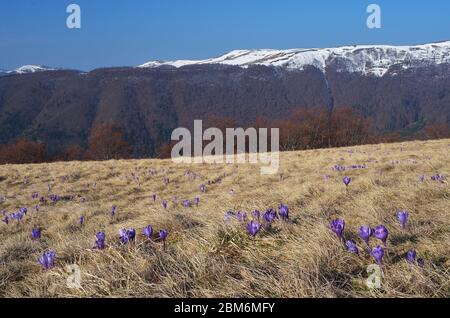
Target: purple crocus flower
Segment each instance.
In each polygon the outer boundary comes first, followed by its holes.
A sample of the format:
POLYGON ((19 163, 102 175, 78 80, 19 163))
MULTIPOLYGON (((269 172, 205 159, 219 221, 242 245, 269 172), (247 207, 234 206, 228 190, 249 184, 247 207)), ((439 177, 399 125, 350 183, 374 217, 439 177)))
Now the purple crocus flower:
POLYGON ((251 220, 248 224, 246 228, 249 234, 254 238, 255 238, 256 234, 259 232, 260 228, 260 224, 258 222, 251 220))
POLYGON ((247 218, 247 214, 244 210, 243 212, 239 211, 236 214, 236 219, 240 222, 246 222, 247 218))
POLYGON ((136 230, 132 228, 130 229, 122 229, 119 231, 120 239, 120 240, 122 244, 126 244, 135 240, 136 232, 136 230))
POLYGON ((423 183, 425 180, 425 175, 422 175, 419 177, 419 181, 423 183))
POLYGON ((114 218, 116 214, 117 206, 115 205, 113 205, 111 209, 111 216, 114 218))
POLYGON ((330 222, 330 228, 337 236, 340 240, 342 238, 345 227, 345 221, 342 219, 335 219, 330 222))
POLYGON ((79 222, 78 222, 81 227, 84 223, 85 217, 84 216, 80 216, 79 218, 79 222))
POLYGON ((273 209, 268 209, 263 215, 264 221, 265 219, 266 224, 270 226, 274 221, 277 217, 277 212, 273 209))
POLYGON ((346 247, 348 251, 353 253, 357 255, 359 254, 359 251, 354 241, 350 240, 346 241, 346 247))
POLYGON ((282 220, 286 220, 289 219, 289 208, 285 205, 281 203, 279 207, 279 214, 282 220))
POLYGON ((8 215, 7 217, 6 215, 2 217, 1 221, 7 225, 8 225, 9 221, 8 215))
POLYGON ((37 228, 36 228, 32 229, 32 231, 31 236, 33 240, 39 240, 41 237, 41 229, 37 228))
POLYGON ((380 239, 383 243, 383 244, 386 248, 386 244, 388 236, 388 231, 386 227, 382 225, 379 225, 379 226, 375 228, 374 234, 376 238, 380 239))
POLYGON ((38 211, 39 213, 40 207, 39 203, 38 205, 35 205, 34 209, 37 213, 38 211))
POLYGON ((399 211, 397 212, 397 216, 400 222, 402 229, 405 229, 408 219, 409 215, 409 212, 405 210, 406 211, 399 211))
POLYGON ((381 246, 377 246, 373 248, 371 252, 371 256, 373 256, 377 262, 380 268, 381 268, 382 264, 382 260, 384 256, 384 250, 381 246))
POLYGON ((153 229, 151 225, 149 225, 143 229, 143 235, 150 239, 152 238, 153 233, 153 229))
POLYGON ((31 195, 32 199, 37 199, 39 196, 40 195, 36 192, 32 193, 32 197, 31 195))
POLYGON ((203 183, 201 186, 200 184, 200 188, 199 186, 201 192, 204 192, 202 193, 206 192, 206 187, 203 183))
POLYGON ((59 200, 59 196, 55 194, 51 194, 49 197, 50 200, 54 203, 58 202, 59 200))
POLYGON ((28 211, 27 208, 20 208, 19 211, 21 214, 26 215, 28 211))
POLYGON ((229 223, 231 222, 231 218, 234 216, 234 212, 232 211, 227 211, 225 214, 224 219, 225 223, 229 223))
POLYGON ((157 197, 158 196, 154 193, 153 192, 152 197, 153 201, 155 202, 157 197))
POLYGON ((410 265, 415 263, 417 254, 415 250, 412 249, 408 251, 406 255, 406 259, 408 264, 410 264, 410 265))
POLYGON ((189 208, 191 205, 192 204, 190 200, 187 199, 182 202, 182 203, 185 208, 189 208))
POLYGON ((98 249, 100 249, 101 250, 105 248, 105 242, 106 236, 104 232, 102 231, 100 231, 96 233, 96 238, 95 247, 93 248, 98 249))
POLYGON ((11 213, 10 215, 10 219, 16 219, 17 221, 21 221, 23 218, 24 214, 21 212, 19 211, 15 213, 11 213))
POLYGON ((445 177, 444 176, 440 174, 437 174, 433 176, 432 175, 431 180, 436 181, 442 182, 442 184, 445 180, 445 177))
POLYGON ((166 209, 167 209, 167 201, 165 200, 163 200, 162 203, 163 208, 166 209))
POLYGON ((359 235, 361 239, 365 242, 368 247, 369 245, 369 241, 370 237, 374 234, 374 230, 369 226, 361 226, 359 230, 359 235))
POLYGON ((343 183, 346 184, 344 185, 348 187, 351 182, 351 178, 347 176, 346 175, 343 179, 343 183))
POLYGON ((38 260, 39 263, 43 266, 45 270, 49 270, 49 269, 53 268, 54 264, 55 256, 56 258, 56 253, 53 251, 47 251, 43 253, 43 254, 38 260))
POLYGON ((159 239, 163 241, 165 241, 168 235, 168 231, 164 229, 161 229, 159 232, 159 239))
POLYGON ((199 198, 197 195, 194 199, 194 203, 197 207, 199 204, 199 198))
POLYGON ((252 216, 253 219, 259 221, 260 219, 261 214, 260 211, 256 210, 255 210, 251 212, 252 216))

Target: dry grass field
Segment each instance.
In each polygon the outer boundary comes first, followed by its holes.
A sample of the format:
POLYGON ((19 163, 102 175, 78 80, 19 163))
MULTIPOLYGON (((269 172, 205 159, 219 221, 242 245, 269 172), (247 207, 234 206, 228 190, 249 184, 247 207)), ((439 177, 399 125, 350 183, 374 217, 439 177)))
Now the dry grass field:
MULTIPOLYGON (((282 153, 279 175, 261 176, 259 167, 252 165, 176 165, 169 160, 133 160, 98 162, 76 162, 30 165, 0 165, 0 210, 6 210, 7 216, 25 206, 29 210, 22 220, 9 220, 9 224, 0 223, 0 297, 450 297, 450 190, 448 180, 450 173, 450 140, 440 140, 282 153), (366 285, 368 265, 376 263, 358 236, 359 227, 365 225, 376 226, 384 223, 389 231, 381 288, 369 289, 366 285), (280 202, 289 206, 289 221, 276 220, 270 228, 262 228, 254 240, 246 231, 245 224, 233 218, 229 224, 223 220, 227 210, 247 211, 250 219, 252 210, 278 209, 280 202), (344 237, 355 241, 359 249, 359 256, 347 251, 344 244, 329 230, 329 221, 340 217, 346 221, 344 237), (69 288, 66 282, 68 275, 66 265, 79 265, 81 277, 81 288, 69 288), (166 228, 169 233, 165 246, 155 237, 151 241, 142 235, 142 228, 152 224, 155 232, 166 228), (37 260, 47 249, 56 251, 55 266, 45 271, 37 260), (120 245, 119 230, 123 228, 136 228, 136 241, 120 245), (406 264, 405 254, 412 248, 424 262, 423 266, 406 264), (396 215, 396 210, 409 210, 410 218, 406 229, 402 230, 396 215), (94 249, 96 233, 101 230, 106 234, 106 249, 94 249), (193 198, 199 196, 199 205, 185 208, 181 201, 193 198), (32 228, 42 228, 41 240, 31 240, 32 228), (442 182, 430 180, 438 173, 448 178, 442 182), (353 178, 347 189, 342 181, 344 175, 353 178), (346 171, 332 171, 334 164, 346 167, 346 171), (59 200, 53 203, 49 198, 51 194, 59 195, 59 200), (117 206, 115 219, 111 217, 112 204, 117 206), (79 216, 85 216, 83 227, 78 224, 79 216), (166 210, 160 203, 164 198, 169 203, 166 210), (201 184, 207 185, 205 194, 198 189, 201 184), (367 165, 360 169, 351 169, 351 165, 367 165), (33 192, 39 193, 39 198, 32 199, 33 192), (158 196, 155 203, 152 197, 154 192, 158 196), (39 212, 33 211, 39 203, 39 212)), ((370 238, 372 247, 381 243, 375 238, 370 238)))

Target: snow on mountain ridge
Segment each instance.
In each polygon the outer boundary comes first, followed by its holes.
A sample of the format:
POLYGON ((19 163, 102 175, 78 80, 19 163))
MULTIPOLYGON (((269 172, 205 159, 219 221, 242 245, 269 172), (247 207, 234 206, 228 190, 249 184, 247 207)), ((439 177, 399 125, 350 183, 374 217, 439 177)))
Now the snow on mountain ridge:
POLYGON ((17 74, 25 74, 39 72, 45 71, 49 71, 56 70, 56 69, 44 66, 38 65, 24 65, 18 68, 13 71, 8 72, 8 73, 17 74))
POLYGON ((141 68, 152 68, 167 65, 178 67, 189 65, 216 64, 232 65, 244 67, 251 65, 260 65, 282 67, 290 69, 303 69, 307 66, 313 66, 325 71, 326 67, 333 64, 337 66, 338 71, 358 72, 366 75, 383 76, 388 72, 391 66, 400 65, 405 69, 426 64, 437 64, 450 63, 450 41, 412 46, 366 45, 345 46, 334 48, 314 49, 299 49, 281 50, 269 49, 247 50, 235 50, 215 58, 203 60, 183 60, 162 62, 158 61, 153 61, 137 66, 141 68))

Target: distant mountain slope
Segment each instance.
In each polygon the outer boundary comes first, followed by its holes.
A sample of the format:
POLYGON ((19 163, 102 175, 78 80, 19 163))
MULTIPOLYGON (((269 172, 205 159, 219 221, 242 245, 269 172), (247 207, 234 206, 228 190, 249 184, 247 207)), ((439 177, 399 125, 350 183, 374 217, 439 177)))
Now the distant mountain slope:
POLYGON ((269 59, 267 51, 239 52, 217 59, 225 63, 187 63, 183 66, 175 63, 164 63, 133 68, 109 68, 99 69, 86 73, 64 70, 35 71, 24 75, 10 73, 0 78, 0 144, 12 142, 20 137, 46 141, 52 151, 58 151, 72 144, 85 144, 91 127, 96 123, 106 121, 116 122, 125 130, 127 139, 134 147, 136 156, 152 156, 160 145, 168 142, 173 129, 181 126, 190 127, 195 119, 205 119, 211 116, 234 118, 239 125, 251 125, 259 116, 271 120, 287 118, 298 107, 322 106, 335 107, 352 106, 372 118, 377 129, 383 132, 402 132, 421 129, 425 123, 442 122, 450 124, 450 63, 446 64, 449 42, 397 49, 391 52, 391 47, 357 47, 349 48, 314 50, 300 52, 293 50, 289 58, 275 57, 272 52, 269 59), (298 63, 296 67, 288 67, 308 54, 326 54, 325 64, 298 63), (396 59, 404 61, 400 64, 394 64, 396 59), (432 59, 433 53, 440 58, 432 59), (384 58, 387 53, 390 60, 384 58))

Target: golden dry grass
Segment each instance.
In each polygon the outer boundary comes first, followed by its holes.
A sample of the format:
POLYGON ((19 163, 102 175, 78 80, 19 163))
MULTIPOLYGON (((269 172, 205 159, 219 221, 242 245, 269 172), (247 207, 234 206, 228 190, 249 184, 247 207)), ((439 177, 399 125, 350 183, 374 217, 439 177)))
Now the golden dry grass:
POLYGON ((0 203, 0 208, 12 213, 21 207, 31 208, 37 202, 31 199, 32 191, 48 196, 47 183, 53 184, 52 193, 68 197, 55 204, 43 204, 39 213, 30 211, 21 223, 0 224, 0 297, 327 297, 450 297, 450 195, 448 181, 442 183, 430 181, 431 175, 439 173, 450 176, 450 140, 432 141, 282 153, 280 174, 271 176, 261 176, 259 167, 250 165, 175 165, 171 161, 145 160, 58 163, 34 165, 0 165, 0 196, 6 196, 6 201, 0 203), (357 236, 359 225, 373 225, 385 224, 390 232, 381 290, 371 290, 366 287, 367 267, 374 262, 357 236), (290 223, 277 222, 271 230, 260 232, 255 241, 249 238, 243 226, 236 221, 227 226, 224 222, 224 213, 229 209, 250 211, 256 209, 277 208, 281 201, 290 207, 290 223), (328 222, 337 216, 346 220, 345 237, 356 241, 361 250, 360 257, 349 253, 328 228, 328 222), (155 229, 166 228, 170 232, 165 252, 160 243, 143 240, 141 229, 151 223, 155 229), (82 289, 67 288, 65 265, 76 264, 81 268, 82 289), (57 254, 56 267, 45 272, 36 261, 42 252, 53 248, 57 254), (128 246, 118 245, 118 229, 136 227, 138 234, 137 242, 128 246), (425 266, 408 268, 403 256, 411 248, 417 249, 418 257, 425 259, 425 266), (395 215, 397 208, 410 210, 410 222, 406 231, 401 230, 395 215), (92 249, 96 231, 105 229, 108 247, 102 251, 92 249), (330 170, 335 165, 367 164, 368 168, 341 173, 330 170), (200 207, 183 208, 180 201, 200 196, 200 207), (30 234, 32 227, 43 227, 42 241, 31 241, 30 234), (348 191, 342 183, 344 173, 353 179, 348 191), (200 193, 198 186, 209 181, 217 181, 207 187, 207 193, 200 193), (112 204, 118 205, 116 220, 111 220, 110 212, 112 204), (76 224, 80 214, 86 217, 85 226, 81 228, 76 224), (170 201, 167 211, 161 207, 160 199, 170 201), (132 172, 140 176, 141 186, 133 179, 132 172), (151 196, 155 191, 159 200, 154 204, 151 196), (167 187, 162 181, 165 176, 171 178, 167 187), (421 174, 426 174, 426 182, 418 182, 421 174), (152 167, 158 171, 156 177, 149 174, 152 167), (174 195, 178 197, 178 205, 171 202, 174 195), (186 175, 187 170, 196 173, 196 177, 186 175), (331 175, 325 182, 324 175, 331 175))

